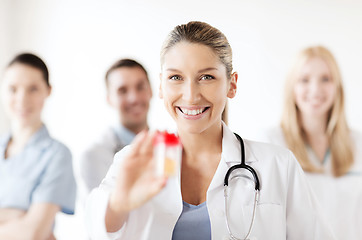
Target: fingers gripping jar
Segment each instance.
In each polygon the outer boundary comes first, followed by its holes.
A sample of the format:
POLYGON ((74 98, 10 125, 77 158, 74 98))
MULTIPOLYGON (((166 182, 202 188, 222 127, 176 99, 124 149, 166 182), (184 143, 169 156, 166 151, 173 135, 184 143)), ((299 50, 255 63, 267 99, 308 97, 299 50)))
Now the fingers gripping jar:
POLYGON ((174 134, 164 131, 162 132, 157 132, 154 141, 154 158, 156 162, 155 171, 157 176, 165 175, 169 177, 176 176, 179 172, 182 155, 182 145, 179 137, 174 134))

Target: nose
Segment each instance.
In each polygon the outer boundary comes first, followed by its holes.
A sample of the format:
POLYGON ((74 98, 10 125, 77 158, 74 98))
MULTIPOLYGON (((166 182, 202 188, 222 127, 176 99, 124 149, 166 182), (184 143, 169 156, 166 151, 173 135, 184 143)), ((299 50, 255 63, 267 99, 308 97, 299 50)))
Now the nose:
POLYGON ((19 107, 21 107, 25 106, 28 102, 27 92, 24 90, 19 90, 16 94, 16 102, 19 107))
POLYGON ((321 82, 316 79, 317 80, 311 81, 311 83, 309 87, 310 93, 313 95, 319 95, 321 90, 322 84, 321 82))
POLYGON ((128 92, 127 97, 127 101, 130 103, 135 103, 138 99, 138 92, 136 90, 132 90, 128 92))
POLYGON ((201 97, 200 90, 200 86, 197 81, 190 80, 189 81, 185 81, 185 83, 182 89, 183 92, 182 93, 183 99, 190 104, 195 103, 199 101, 201 97))

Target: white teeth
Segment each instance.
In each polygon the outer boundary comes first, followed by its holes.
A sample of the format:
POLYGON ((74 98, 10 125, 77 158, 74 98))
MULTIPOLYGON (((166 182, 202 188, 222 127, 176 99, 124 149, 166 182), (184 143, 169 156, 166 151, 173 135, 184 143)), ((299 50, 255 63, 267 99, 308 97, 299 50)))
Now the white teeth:
POLYGON ((181 108, 182 112, 186 115, 194 116, 202 113, 204 109, 204 108, 197 109, 191 110, 183 108, 181 108))

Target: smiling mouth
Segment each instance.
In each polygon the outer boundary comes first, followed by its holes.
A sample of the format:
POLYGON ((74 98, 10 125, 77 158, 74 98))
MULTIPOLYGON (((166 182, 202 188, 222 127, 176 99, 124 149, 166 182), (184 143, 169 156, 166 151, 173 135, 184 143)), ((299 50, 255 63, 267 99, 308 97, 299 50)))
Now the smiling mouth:
POLYGON ((203 113, 211 107, 205 107, 197 109, 188 109, 180 107, 176 107, 184 114, 190 116, 194 116, 199 115, 203 113))

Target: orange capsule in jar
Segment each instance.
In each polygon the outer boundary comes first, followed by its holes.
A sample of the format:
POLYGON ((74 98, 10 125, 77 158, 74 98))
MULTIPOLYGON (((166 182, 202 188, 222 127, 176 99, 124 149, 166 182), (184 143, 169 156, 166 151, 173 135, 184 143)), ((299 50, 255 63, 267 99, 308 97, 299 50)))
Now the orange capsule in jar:
POLYGON ((179 138, 176 134, 170 133, 166 131, 157 132, 154 139, 154 160, 156 161, 155 168, 156 175, 159 176, 164 175, 169 177, 176 176, 178 173, 180 168, 180 164, 182 156, 182 146, 181 142, 179 138))

